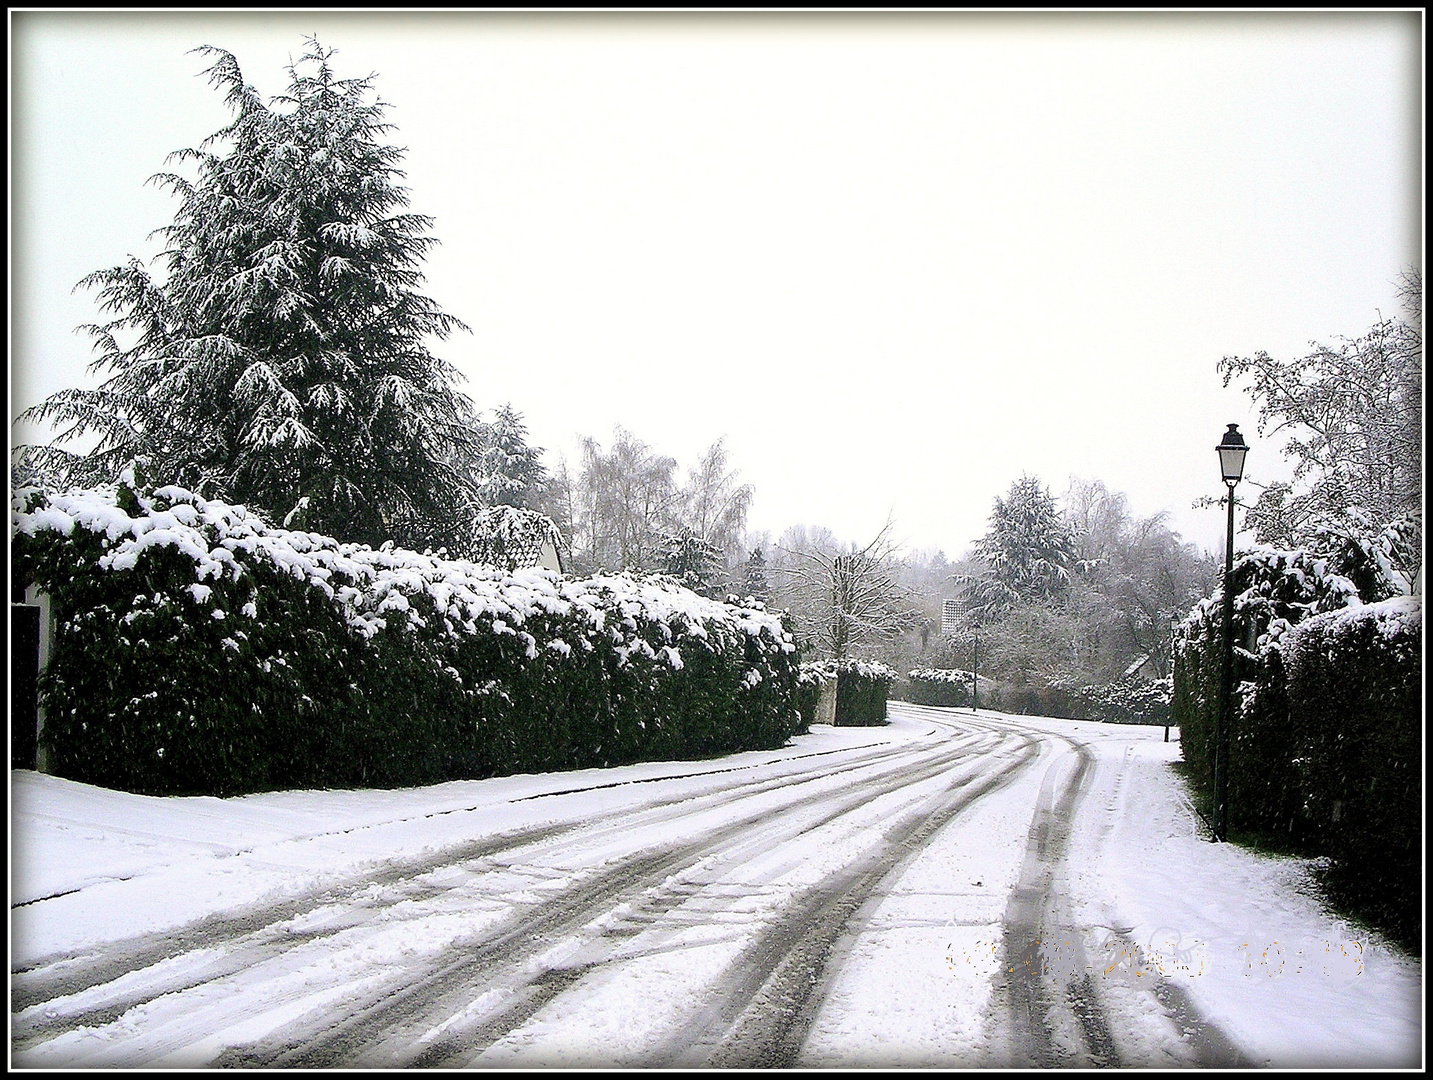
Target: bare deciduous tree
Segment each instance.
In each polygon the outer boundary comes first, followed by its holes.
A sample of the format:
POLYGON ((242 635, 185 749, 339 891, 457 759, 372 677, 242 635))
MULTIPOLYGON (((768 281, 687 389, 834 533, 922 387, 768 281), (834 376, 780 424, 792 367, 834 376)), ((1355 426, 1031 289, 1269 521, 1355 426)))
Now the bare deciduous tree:
POLYGON ((727 454, 723 439, 719 439, 708 448, 695 468, 689 470, 687 483, 679 493, 681 525, 719 550, 730 564, 745 555, 742 543, 746 520, 753 494, 752 485, 736 483, 737 471, 727 469, 727 454))
POLYGON ((895 547, 890 538, 892 525, 890 520, 870 543, 858 549, 853 545, 844 550, 815 547, 789 553, 796 557, 786 571, 798 615, 806 624, 818 648, 831 658, 844 659, 852 648, 893 640, 916 625, 920 616, 906 588, 899 581, 895 547))
POLYGON ((1218 365, 1226 386, 1238 378, 1258 406, 1261 434, 1290 433, 1282 452, 1295 462, 1293 483, 1276 482, 1265 488, 1245 519, 1260 542, 1338 555, 1336 548, 1364 549, 1365 559, 1355 554, 1352 562, 1367 561, 1369 547, 1386 546, 1392 572, 1385 578, 1401 578, 1405 591, 1421 565, 1422 463, 1422 272, 1411 270, 1404 274, 1400 295, 1406 310, 1401 318, 1381 319, 1358 339, 1341 339, 1337 348, 1317 343, 1308 355, 1284 361, 1261 351, 1250 357, 1225 356, 1218 365), (1391 528, 1394 536, 1382 545, 1379 533, 1391 528))
POLYGON ((618 426, 610 452, 605 452, 594 438, 583 438, 581 471, 578 480, 574 545, 581 544, 586 560, 595 569, 653 570, 660 567, 663 537, 677 494, 673 478, 676 460, 658 454, 631 433, 618 426))

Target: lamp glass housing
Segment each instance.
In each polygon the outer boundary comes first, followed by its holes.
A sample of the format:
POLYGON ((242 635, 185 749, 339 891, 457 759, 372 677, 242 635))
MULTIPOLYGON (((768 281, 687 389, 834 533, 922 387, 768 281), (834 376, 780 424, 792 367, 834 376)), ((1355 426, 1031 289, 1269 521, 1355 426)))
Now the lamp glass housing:
POLYGON ((1245 458, 1249 449, 1238 430, 1237 425, 1230 424, 1222 442, 1216 448, 1219 453, 1222 477, 1225 483, 1231 485, 1237 484, 1242 478, 1245 458))

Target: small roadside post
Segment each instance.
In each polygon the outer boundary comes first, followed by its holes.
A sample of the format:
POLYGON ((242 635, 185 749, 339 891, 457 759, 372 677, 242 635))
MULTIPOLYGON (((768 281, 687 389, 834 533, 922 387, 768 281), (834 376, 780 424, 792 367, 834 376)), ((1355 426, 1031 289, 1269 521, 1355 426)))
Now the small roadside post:
POLYGON ((978 634, 974 636, 974 648, 972 678, 972 712, 978 711, 978 651, 979 641, 978 634))
MULTIPOLYGON (((1175 659, 1177 650, 1178 632, 1180 621, 1177 613, 1172 613, 1170 624, 1170 655, 1169 669, 1172 689, 1175 669, 1175 659)), ((1166 723, 1164 727, 1164 742, 1169 743, 1170 717, 1167 713, 1166 723)))

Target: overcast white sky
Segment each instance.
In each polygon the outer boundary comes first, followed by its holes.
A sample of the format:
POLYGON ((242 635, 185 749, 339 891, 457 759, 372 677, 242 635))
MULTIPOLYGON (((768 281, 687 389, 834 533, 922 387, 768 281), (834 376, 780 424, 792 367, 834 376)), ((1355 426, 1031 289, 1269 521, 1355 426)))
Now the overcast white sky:
POLYGON ((159 250, 147 233, 173 219, 174 199, 144 182, 174 149, 195 145, 229 119, 192 48, 209 43, 235 53, 248 80, 269 96, 310 32, 335 49, 340 75, 376 74, 417 211, 436 218, 425 291, 475 330, 436 347, 469 377, 464 388, 482 409, 512 402, 553 464, 586 434, 609 446, 616 423, 687 467, 718 437, 756 495, 749 525, 778 534, 789 524, 827 525, 842 539, 868 541, 891 513, 906 544, 960 554, 983 533, 993 499, 1027 471, 1061 495, 1071 476, 1101 479, 1143 516, 1165 509, 1187 540, 1222 551, 1223 513, 1190 504, 1222 491, 1213 447, 1230 421, 1246 430, 1252 479, 1287 475, 1243 391, 1222 388, 1215 366, 1224 354, 1291 355, 1394 314, 1399 271, 1422 263, 1421 12, 1225 14, 587 15, 453 13, 11 12, 11 414, 65 386, 89 385, 87 341, 72 329, 97 317, 91 294, 70 292, 85 273, 159 250))

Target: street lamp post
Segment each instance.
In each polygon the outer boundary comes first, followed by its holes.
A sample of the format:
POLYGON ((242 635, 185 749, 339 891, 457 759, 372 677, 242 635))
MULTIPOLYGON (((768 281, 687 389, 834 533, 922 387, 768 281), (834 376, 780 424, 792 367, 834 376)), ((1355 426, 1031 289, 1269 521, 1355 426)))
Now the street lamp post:
POLYGON ((1235 423, 1230 425, 1218 447, 1222 477, 1227 489, 1227 530, 1223 588, 1223 630, 1220 699, 1216 726, 1213 771, 1213 831, 1217 841, 1225 841, 1227 832, 1229 750, 1232 721, 1233 609, 1232 571, 1234 540, 1234 488, 1242 478, 1244 462, 1248 449, 1235 423))

